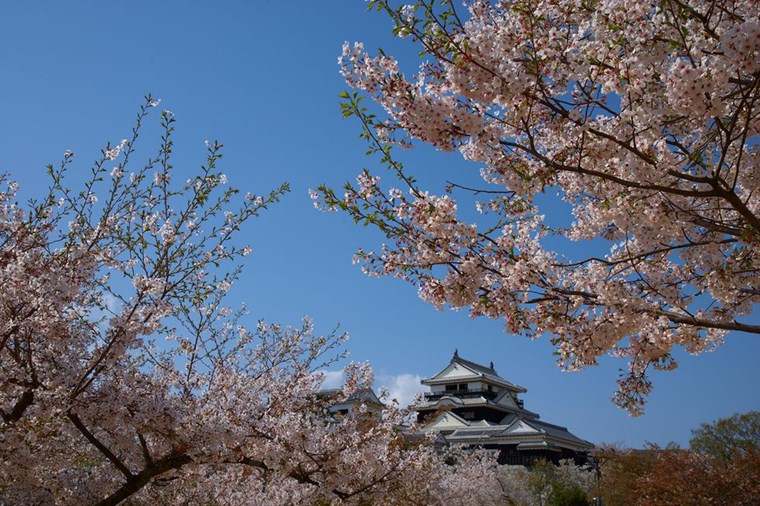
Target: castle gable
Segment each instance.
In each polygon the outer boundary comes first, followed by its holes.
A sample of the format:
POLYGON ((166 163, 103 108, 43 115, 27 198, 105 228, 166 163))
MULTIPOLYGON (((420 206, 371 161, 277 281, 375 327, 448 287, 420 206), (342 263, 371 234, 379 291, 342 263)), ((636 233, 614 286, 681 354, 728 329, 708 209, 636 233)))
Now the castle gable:
POLYGON ((442 431, 452 431, 457 429, 469 427, 469 423, 465 420, 452 412, 443 412, 431 422, 425 425, 425 430, 442 431))
POLYGON ((523 420, 518 418, 501 433, 501 435, 539 435, 543 433, 543 431, 537 429, 530 424, 523 420))

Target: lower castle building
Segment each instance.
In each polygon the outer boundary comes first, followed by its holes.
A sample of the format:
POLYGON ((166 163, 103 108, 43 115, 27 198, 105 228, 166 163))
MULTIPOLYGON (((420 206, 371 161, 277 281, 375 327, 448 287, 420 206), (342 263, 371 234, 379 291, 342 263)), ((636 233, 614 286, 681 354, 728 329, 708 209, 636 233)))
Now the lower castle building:
POLYGON ((518 397, 528 390, 512 383, 497 375, 492 362, 488 367, 461 358, 456 350, 449 365, 433 377, 422 380, 422 384, 430 387, 430 392, 424 394, 424 400, 414 408, 423 432, 438 431, 447 444, 459 444, 480 447, 497 451, 499 464, 531 466, 538 458, 556 463, 564 459, 572 459, 579 464, 585 463, 589 452, 595 445, 574 435, 564 427, 541 421, 539 415, 524 408, 523 400, 518 397))

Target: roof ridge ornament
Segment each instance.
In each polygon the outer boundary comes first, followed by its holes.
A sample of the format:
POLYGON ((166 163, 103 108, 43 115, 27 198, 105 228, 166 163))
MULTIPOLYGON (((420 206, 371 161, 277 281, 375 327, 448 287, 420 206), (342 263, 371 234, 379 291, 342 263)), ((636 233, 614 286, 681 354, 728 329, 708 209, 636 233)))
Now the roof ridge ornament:
POLYGON ((452 362, 459 359, 458 350, 456 347, 454 353, 452 360, 452 362))

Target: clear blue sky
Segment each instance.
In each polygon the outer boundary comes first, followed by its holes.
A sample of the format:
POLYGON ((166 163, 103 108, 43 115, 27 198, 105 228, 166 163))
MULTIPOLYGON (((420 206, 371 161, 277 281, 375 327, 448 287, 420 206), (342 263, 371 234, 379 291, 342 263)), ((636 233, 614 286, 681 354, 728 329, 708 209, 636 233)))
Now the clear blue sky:
MULTIPOLYGON (((66 148, 76 152, 78 165, 83 171, 105 143, 126 137, 144 93, 151 92, 178 118, 175 165, 183 180, 204 160, 204 139, 218 139, 226 145, 223 167, 231 182, 245 190, 260 193, 289 180, 294 191, 245 231, 254 250, 234 297, 247 302, 253 317, 295 325, 303 315, 310 315, 321 332, 329 332, 337 323, 352 336, 348 344, 353 361, 371 361, 381 382, 400 391, 420 377, 431 376, 447 364, 456 346, 463 357, 484 363, 493 361, 499 374, 527 388, 525 407, 593 442, 618 442, 637 447, 646 442, 687 444, 691 429, 701 423, 760 407, 759 338, 734 333, 717 352, 684 359, 676 372, 654 374, 655 388, 643 416, 633 419, 609 402, 620 363, 611 359, 581 373, 563 373, 556 368, 549 343, 504 335, 501 322, 469 319, 465 313, 439 312, 417 299, 415 287, 390 279, 366 278, 350 260, 357 246, 379 247, 379 239, 371 230, 354 226, 345 216, 315 212, 306 191, 325 181, 337 187, 376 162, 365 158, 357 122, 341 120, 337 94, 346 88, 335 64, 344 40, 358 40, 413 61, 417 50, 392 38, 390 23, 383 15, 366 11, 363 0, 211 2, 163 1, 3 2, 0 25, 0 171, 10 172, 31 196, 44 185, 44 166, 59 161, 66 148)), ((408 167, 423 175, 466 169, 458 156, 417 149, 405 154, 408 167)), ((156 136, 142 141, 156 143, 156 136)))

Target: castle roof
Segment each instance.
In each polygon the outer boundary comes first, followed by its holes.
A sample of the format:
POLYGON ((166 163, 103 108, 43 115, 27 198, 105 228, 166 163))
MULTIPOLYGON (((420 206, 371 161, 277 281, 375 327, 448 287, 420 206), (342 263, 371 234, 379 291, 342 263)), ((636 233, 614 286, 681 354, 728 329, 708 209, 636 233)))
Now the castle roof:
POLYGON ((463 420, 467 424, 456 428, 450 433, 444 436, 449 443, 486 444, 519 444, 518 449, 526 449, 530 447, 552 449, 568 448, 578 451, 587 451, 593 448, 593 444, 574 435, 567 428, 534 419, 526 419, 516 415, 506 417, 501 423, 486 427, 463 420))
POLYGON ((333 399, 333 403, 330 406, 330 411, 350 410, 351 408, 363 405, 373 409, 383 409, 384 405, 371 388, 363 388, 356 391, 347 396, 344 394, 342 389, 323 389, 317 392, 317 396, 322 397, 328 397, 333 399))
POLYGON ((539 418, 538 414, 525 409, 520 405, 509 395, 509 391, 505 389, 492 400, 482 396, 464 397, 455 393, 448 395, 444 394, 433 396, 427 395, 428 398, 418 403, 414 408, 418 411, 433 411, 441 409, 453 408, 467 408, 484 407, 494 409, 504 414, 513 413, 519 413, 528 418, 539 418))
POLYGON ((497 386, 508 389, 514 392, 523 393, 528 391, 525 388, 514 384, 499 376, 495 370, 492 362, 488 367, 459 357, 458 352, 456 349, 449 365, 434 376, 430 378, 422 380, 422 384, 430 386, 455 382, 476 381, 480 381, 497 386))

